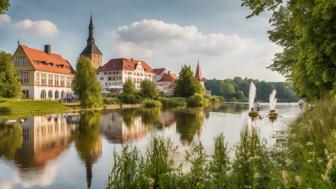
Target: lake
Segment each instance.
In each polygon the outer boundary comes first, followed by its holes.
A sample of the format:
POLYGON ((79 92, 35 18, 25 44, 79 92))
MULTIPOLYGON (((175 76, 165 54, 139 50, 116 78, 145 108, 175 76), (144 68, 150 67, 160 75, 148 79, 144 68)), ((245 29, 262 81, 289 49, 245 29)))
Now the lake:
POLYGON ((287 127, 302 111, 297 104, 277 104, 278 119, 271 121, 267 118, 268 104, 262 104, 260 114, 263 119, 253 120, 248 119, 247 105, 241 104, 219 104, 208 108, 200 109, 167 110, 147 109, 128 109, 105 112, 84 112, 80 114, 55 114, 42 116, 28 117, 15 124, 0 124, 0 189, 34 188, 52 188, 59 189, 91 187, 97 189, 105 188, 107 177, 111 170, 113 163, 113 153, 121 150, 123 144, 132 144, 144 151, 152 135, 168 137, 177 145, 181 154, 176 160, 181 160, 183 156, 183 151, 187 149, 193 140, 199 139, 203 144, 208 154, 212 154, 213 146, 213 138, 223 133, 232 153, 235 145, 239 140, 241 131, 245 124, 250 124, 256 128, 262 140, 270 146, 281 142, 285 136, 287 127))

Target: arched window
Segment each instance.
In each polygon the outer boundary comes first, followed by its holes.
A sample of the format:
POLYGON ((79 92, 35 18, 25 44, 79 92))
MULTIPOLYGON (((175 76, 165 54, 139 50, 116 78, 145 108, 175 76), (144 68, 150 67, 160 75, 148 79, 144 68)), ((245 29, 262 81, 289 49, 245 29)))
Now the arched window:
POLYGON ((40 98, 42 99, 46 99, 46 92, 47 91, 43 90, 42 89, 40 98))
POLYGON ((65 96, 65 92, 63 90, 61 93, 61 98, 62 100, 65 96))
POLYGON ((59 99, 59 91, 57 89, 55 92, 55 97, 54 95, 55 99, 59 99))
POLYGON ((53 93, 50 89, 48 93, 48 98, 51 99, 53 98, 53 93))

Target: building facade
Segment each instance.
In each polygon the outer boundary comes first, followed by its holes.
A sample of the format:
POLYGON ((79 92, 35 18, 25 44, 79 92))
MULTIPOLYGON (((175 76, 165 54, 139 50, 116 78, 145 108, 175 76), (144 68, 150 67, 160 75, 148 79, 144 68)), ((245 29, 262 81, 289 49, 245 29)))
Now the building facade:
POLYGON ((68 61, 58 54, 52 53, 50 45, 45 45, 44 51, 42 50, 34 49, 24 45, 19 44, 11 60, 20 78, 21 82, 21 86, 22 93, 24 98, 41 99, 59 99, 63 98, 67 94, 72 92, 71 86, 74 76, 75 72, 71 65, 68 61))
POLYGON ((142 61, 131 59, 121 58, 116 59, 112 59, 103 66, 97 70, 97 79, 100 83, 103 89, 107 90, 105 91, 117 90, 121 91, 123 85, 129 78, 135 85, 136 89, 140 89, 140 85, 143 80, 147 79, 153 81, 154 75, 153 69, 146 63, 142 61))
POLYGON ((92 67, 97 70, 101 65, 102 63, 102 54, 101 52, 96 45, 95 42, 93 35, 94 25, 93 27, 92 14, 90 18, 89 31, 89 35, 87 39, 87 44, 85 48, 83 50, 80 55, 84 56, 91 60, 92 67))
POLYGON ((156 85, 161 94, 166 95, 168 96, 173 95, 174 89, 175 87, 176 75, 170 72, 171 71, 167 71, 156 75, 156 79, 159 79, 156 81, 156 85), (159 77, 160 76, 162 77, 159 77))

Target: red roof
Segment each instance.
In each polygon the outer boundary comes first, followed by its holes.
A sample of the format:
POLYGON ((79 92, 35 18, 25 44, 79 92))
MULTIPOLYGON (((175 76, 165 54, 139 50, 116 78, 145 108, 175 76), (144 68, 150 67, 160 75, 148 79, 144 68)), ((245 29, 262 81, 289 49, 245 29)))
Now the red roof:
POLYGON ((154 72, 152 68, 146 63, 143 61, 136 60, 123 58, 120 58, 116 59, 112 59, 110 60, 104 65, 98 69, 99 72, 104 71, 124 70, 131 70, 131 71, 135 70, 138 63, 139 62, 141 62, 142 67, 143 67, 145 72, 152 73, 154 72))
POLYGON ((157 82, 172 82, 176 81, 176 75, 172 73, 168 72, 168 73, 163 74, 162 78, 157 82))
POLYGON ((165 68, 156 68, 155 70, 154 68, 154 73, 158 75, 165 71, 167 69, 165 68))
POLYGON ((34 68, 35 70, 48 72, 64 74, 71 75, 75 73, 75 72, 71 65, 68 61, 58 54, 51 53, 49 54, 44 51, 31 48, 28 47, 24 45, 20 45, 20 46, 23 50, 25 54, 34 68))
POLYGON ((202 81, 203 79, 201 71, 199 64, 198 62, 196 70, 195 77, 198 82, 202 81))

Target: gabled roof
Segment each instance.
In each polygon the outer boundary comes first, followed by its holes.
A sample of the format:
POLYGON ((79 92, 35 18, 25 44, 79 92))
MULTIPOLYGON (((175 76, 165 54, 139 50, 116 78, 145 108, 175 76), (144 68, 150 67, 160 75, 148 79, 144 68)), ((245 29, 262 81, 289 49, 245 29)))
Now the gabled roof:
POLYGON ((97 70, 98 72, 105 71, 124 70, 131 70, 131 71, 135 70, 138 63, 139 62, 140 62, 145 72, 152 73, 153 73, 153 69, 146 63, 143 61, 135 60, 133 59, 120 58, 116 59, 112 59, 110 60, 104 65, 97 70))
POLYGON ((176 75, 172 73, 168 72, 169 73, 164 73, 162 77, 158 82, 175 82, 176 80, 176 75))
POLYGON ((88 56, 92 54, 98 54, 102 55, 101 51, 99 50, 94 41, 92 41, 88 43, 86 47, 85 47, 81 53, 81 55, 88 56))
POLYGON ((195 75, 195 79, 199 82, 204 80, 203 79, 201 71, 199 64, 198 62, 195 75))
POLYGON ((160 74, 166 70, 166 68, 156 68, 154 69, 153 69, 155 74, 159 75, 160 74))
POLYGON ((68 61, 58 54, 52 53, 49 54, 44 51, 31 48, 27 46, 23 45, 19 45, 18 49, 19 48, 22 48, 23 51, 27 57, 29 61, 34 68, 35 70, 48 72, 64 74, 70 75, 75 73, 75 72, 71 65, 68 61))

